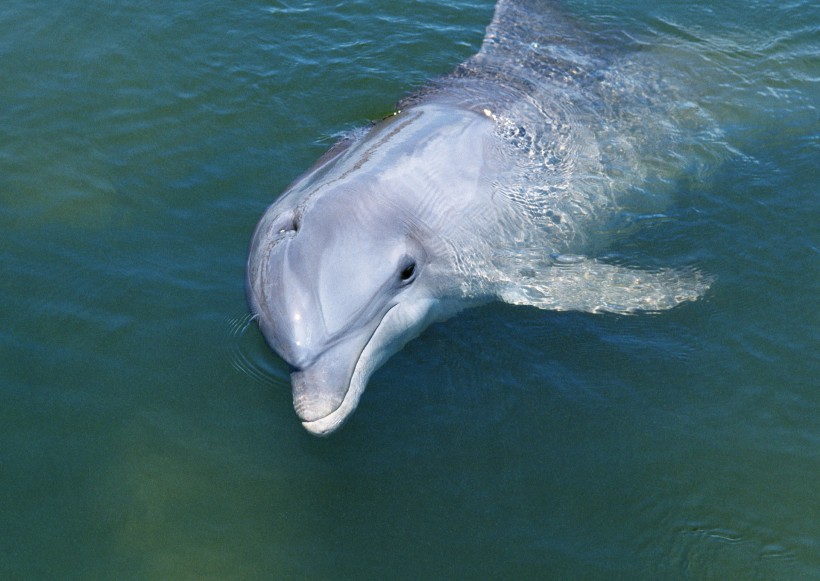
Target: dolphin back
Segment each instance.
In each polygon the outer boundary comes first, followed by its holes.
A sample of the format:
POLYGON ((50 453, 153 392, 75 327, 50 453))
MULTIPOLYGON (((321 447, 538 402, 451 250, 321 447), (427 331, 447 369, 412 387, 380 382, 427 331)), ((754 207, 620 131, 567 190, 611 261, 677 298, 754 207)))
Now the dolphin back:
POLYGON ((497 296, 506 302, 560 310, 627 312, 664 310, 699 297, 709 288, 711 278, 692 269, 662 269, 651 272, 608 265, 594 258, 605 250, 614 238, 628 232, 634 223, 661 214, 672 204, 676 179, 696 160, 704 134, 713 134, 716 124, 705 112, 692 106, 696 98, 648 48, 620 30, 602 29, 580 22, 560 4, 547 0, 499 0, 479 52, 460 65, 449 79, 449 89, 464 93, 462 102, 493 116, 505 167, 497 177, 498 192, 515 207, 527 232, 519 233, 516 243, 488 261, 499 271, 491 277, 503 281, 497 296))
POLYGON ((487 29, 479 52, 460 66, 456 73, 503 80, 507 84, 519 85, 520 89, 532 91, 532 83, 540 79, 558 79, 570 76, 576 78, 600 69, 603 65, 604 51, 589 39, 582 26, 557 3, 548 1, 522 0, 501 0, 496 6, 493 18, 487 29))

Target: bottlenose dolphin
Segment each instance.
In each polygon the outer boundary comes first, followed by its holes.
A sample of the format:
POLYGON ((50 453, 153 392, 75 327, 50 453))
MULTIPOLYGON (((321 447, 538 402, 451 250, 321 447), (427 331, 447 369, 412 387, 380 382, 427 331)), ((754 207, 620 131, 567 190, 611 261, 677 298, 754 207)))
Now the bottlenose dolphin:
POLYGON ((252 237, 246 283, 249 305, 269 346, 290 365, 294 407, 306 430, 324 436, 338 429, 355 409, 372 373, 433 321, 442 320, 468 307, 496 300, 548 309, 625 313, 663 310, 703 295, 710 281, 695 270, 637 270, 594 258, 615 233, 624 229, 624 217, 657 210, 668 193, 669 174, 679 168, 686 144, 681 122, 692 113, 678 114, 672 89, 633 56, 612 55, 615 38, 584 36, 570 19, 544 2, 500 0, 480 50, 452 73, 404 101, 393 115, 341 141, 290 186, 263 215, 252 237))

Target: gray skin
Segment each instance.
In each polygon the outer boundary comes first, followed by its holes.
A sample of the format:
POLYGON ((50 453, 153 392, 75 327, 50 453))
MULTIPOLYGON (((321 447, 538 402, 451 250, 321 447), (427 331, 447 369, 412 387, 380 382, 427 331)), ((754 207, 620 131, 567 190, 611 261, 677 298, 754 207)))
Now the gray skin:
POLYGON ((614 266, 588 257, 609 240, 611 227, 625 210, 655 211, 660 196, 635 186, 679 169, 647 153, 676 145, 653 127, 670 127, 675 113, 647 96, 658 88, 634 95, 623 71, 607 62, 608 40, 583 36, 566 18, 540 3, 500 1, 480 52, 447 77, 405 103, 399 112, 335 146, 266 210, 253 235, 247 269, 247 299, 268 344, 291 368, 294 408, 307 431, 326 436, 339 428, 353 413, 372 373, 426 327, 465 308, 495 300, 550 309, 629 313, 641 310, 658 311, 701 296, 709 281, 694 271, 658 270, 650 272, 614 266), (649 111, 659 122, 647 122, 649 111), (614 145, 618 155, 607 155, 614 145))

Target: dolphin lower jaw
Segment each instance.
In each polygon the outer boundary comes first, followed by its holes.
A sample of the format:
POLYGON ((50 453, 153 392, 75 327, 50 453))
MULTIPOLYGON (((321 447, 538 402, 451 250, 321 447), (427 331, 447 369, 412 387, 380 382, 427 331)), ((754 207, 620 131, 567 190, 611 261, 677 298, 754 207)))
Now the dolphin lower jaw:
MULTIPOLYGON (((314 413, 307 416, 299 414, 304 428, 313 435, 320 436, 328 436, 343 426, 356 409, 369 379, 373 372, 393 354, 394 350, 384 343, 378 331, 383 330, 383 324, 390 311, 388 311, 358 357, 356 361, 345 392, 336 407, 323 416, 318 413, 314 413)), ((294 406, 299 405, 294 398, 294 406)))
MULTIPOLYGON (((326 402, 319 406, 316 413, 305 415, 299 414, 304 428, 312 434, 319 436, 328 436, 343 426, 355 410, 371 376, 378 368, 409 341, 417 336, 429 323, 432 307, 437 300, 417 301, 413 304, 403 303, 395 304, 389 308, 365 343, 357 358, 350 374, 346 392, 338 399, 339 405, 331 410, 332 404, 326 402), (320 410, 330 410, 326 415, 321 416, 320 410)), ((295 396, 294 401, 298 414, 303 402, 298 403, 295 396)))
POLYGON ((393 355, 404 347, 406 343, 419 335, 425 327, 434 320, 441 320, 461 309, 453 309, 451 304, 434 299, 427 299, 393 305, 385 314, 365 345, 357 360, 352 372, 347 390, 339 406, 323 417, 309 420, 303 417, 302 425, 309 432, 318 436, 328 436, 343 426, 355 410, 372 374, 393 355))
POLYGON ((340 428, 349 418, 357 406, 365 387, 367 378, 356 378, 354 371, 354 376, 344 396, 336 407, 322 416, 317 413, 306 415, 299 413, 299 404, 294 399, 294 405, 305 429, 313 435, 324 437, 331 434, 340 428))
POLYGON ((291 373, 294 408, 306 430, 317 436, 327 436, 341 427, 355 410, 371 374, 387 357, 380 339, 384 330, 383 324, 395 305, 387 310, 370 333, 366 333, 358 338, 348 337, 346 341, 335 345, 305 369, 299 369, 291 373))
POLYGON ((363 350, 370 338, 369 334, 365 337, 350 337, 345 342, 334 345, 305 367, 295 369, 291 374, 292 393, 294 409, 303 423, 319 422, 330 416, 336 417, 350 395, 351 382, 363 350))
POLYGON ((348 390, 348 378, 344 377, 340 386, 322 367, 315 369, 311 368, 304 371, 296 371, 291 374, 291 378, 294 409, 301 420, 309 422, 323 418, 335 411, 343 402, 348 390))
POLYGON ((364 354, 370 342, 369 340, 362 351, 358 352, 353 363, 353 369, 342 377, 337 377, 335 385, 331 383, 332 379, 319 361, 316 370, 296 371, 291 374, 294 409, 301 420, 304 428, 313 435, 322 436, 329 435, 341 427, 355 410, 374 368, 371 359, 364 354))

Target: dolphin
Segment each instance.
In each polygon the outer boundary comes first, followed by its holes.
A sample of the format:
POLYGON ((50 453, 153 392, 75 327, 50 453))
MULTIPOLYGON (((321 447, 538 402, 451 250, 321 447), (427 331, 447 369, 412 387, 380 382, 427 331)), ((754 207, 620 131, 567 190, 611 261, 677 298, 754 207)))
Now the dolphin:
POLYGON ((616 50, 617 36, 583 34, 573 20, 545 1, 500 0, 479 52, 449 74, 401 102, 394 114, 339 141, 265 211, 251 238, 245 286, 249 305, 268 344, 290 367, 294 408, 306 430, 321 437, 337 430, 353 413, 373 372, 432 322, 443 320, 466 308, 497 300, 547 309, 626 313, 663 310, 700 297, 709 287, 709 278, 694 269, 635 269, 605 261, 599 254, 617 233, 629 230, 624 217, 652 215, 666 202, 671 174, 680 172, 690 144, 683 126, 694 115, 678 111, 675 90, 640 60, 640 51, 616 50))

